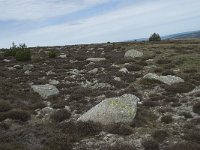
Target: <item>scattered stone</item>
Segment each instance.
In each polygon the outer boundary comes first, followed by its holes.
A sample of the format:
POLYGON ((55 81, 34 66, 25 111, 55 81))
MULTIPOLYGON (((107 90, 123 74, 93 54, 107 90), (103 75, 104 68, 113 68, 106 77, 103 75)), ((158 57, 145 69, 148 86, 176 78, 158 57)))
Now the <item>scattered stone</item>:
POLYGON ((123 68, 118 71, 125 73, 129 73, 130 72, 126 69, 128 68, 123 68))
POLYGON ((62 54, 58 57, 62 58, 66 58, 66 54, 62 54))
POLYGON ((90 58, 86 59, 86 61, 97 62, 101 61, 105 61, 107 59, 103 58, 90 58))
POLYGON ((147 74, 142 78, 147 79, 152 79, 160 81, 168 85, 171 85, 177 83, 184 82, 184 80, 179 77, 174 76, 170 75, 164 76, 160 76, 156 74, 152 73, 149 73, 147 74))
POLYGON ((200 95, 200 86, 197 86, 195 89, 188 93, 188 95, 191 95, 196 96, 200 95))
POLYGON ((139 51, 132 49, 130 50, 129 50, 125 53, 125 57, 128 58, 133 58, 142 57, 143 55, 143 53, 139 51))
POLYGON ((47 76, 56 74, 56 73, 52 71, 49 71, 45 74, 47 74, 47 76))
POLYGON ((31 71, 28 70, 24 72, 24 74, 29 75, 30 75, 31 71))
POLYGON ((54 85, 58 85, 60 82, 56 80, 51 80, 50 79, 49 84, 54 85))
POLYGON ((116 81, 119 81, 120 83, 121 79, 120 77, 114 77, 115 82, 116 81))
POLYGON ((21 69, 23 68, 19 65, 14 65, 13 68, 17 69, 21 69))
POLYGON ((9 71, 10 70, 11 71, 17 69, 13 67, 7 67, 9 71))
POLYGON ((98 72, 98 68, 95 68, 91 70, 87 73, 96 74, 98 72))
POLYGON ((134 95, 129 94, 125 94, 120 97, 118 97, 110 98, 106 99, 88 111, 79 118, 78 121, 84 121, 82 122, 89 121, 98 122, 102 124, 106 125, 114 123, 131 123, 135 117, 136 116, 137 108, 137 103, 138 103, 140 99, 134 95))
POLYGON ((34 68, 35 67, 31 64, 27 64, 29 65, 25 65, 23 66, 23 70, 30 70, 34 68))
POLYGON ((7 63, 11 62, 11 60, 5 59, 4 58, 3 62, 7 62, 7 63))
POLYGON ((69 73, 73 75, 79 75, 80 73, 80 71, 76 69, 70 69, 70 72, 69 73))
POLYGON ((49 84, 44 84, 46 85, 32 85, 31 88, 35 91, 33 92, 37 92, 43 99, 46 99, 50 96, 54 95, 58 95, 59 94, 59 90, 54 86, 49 84))

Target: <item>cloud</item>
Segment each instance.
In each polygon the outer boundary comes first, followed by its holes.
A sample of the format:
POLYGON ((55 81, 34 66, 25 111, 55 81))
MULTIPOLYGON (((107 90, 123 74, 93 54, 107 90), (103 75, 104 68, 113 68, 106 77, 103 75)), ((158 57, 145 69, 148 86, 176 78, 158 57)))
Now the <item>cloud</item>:
POLYGON ((108 1, 104 0, 0 0, 0 20, 28 20, 47 19, 53 17, 69 14, 79 10, 85 9, 99 4, 105 3, 108 1))
MULTIPOLYGON (((108 12, 93 16, 88 16, 85 18, 80 18, 72 22, 67 22, 59 24, 51 25, 47 25, 44 27, 40 27, 36 29, 32 29, 19 35, 5 38, 1 39, 3 45, 7 45, 14 41, 18 43, 25 42, 30 46, 45 45, 63 45, 67 44, 88 43, 129 40, 130 39, 147 37, 153 32, 157 32, 164 35, 180 32, 195 30, 198 30, 200 25, 200 10, 199 12, 200 0, 176 0, 178 1, 170 0, 166 1, 158 0, 153 1, 149 0, 144 0, 132 3, 128 5, 123 5, 114 10, 108 12)), ((88 0, 87 2, 91 4, 88 0)), ((93 1, 93 3, 98 4, 93 1)))

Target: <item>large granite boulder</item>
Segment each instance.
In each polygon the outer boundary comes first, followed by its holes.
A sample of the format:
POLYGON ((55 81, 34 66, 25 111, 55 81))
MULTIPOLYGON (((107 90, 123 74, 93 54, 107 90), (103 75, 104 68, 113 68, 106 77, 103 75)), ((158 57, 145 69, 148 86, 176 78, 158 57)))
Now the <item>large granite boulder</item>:
POLYGON ((142 57, 143 56, 143 52, 138 51, 133 49, 129 50, 125 53, 125 58, 133 58, 142 57))
POLYGON ((58 95, 59 94, 59 90, 53 85, 47 84, 43 85, 33 85, 30 87, 34 90, 33 91, 38 93, 43 99, 47 99, 49 96, 58 95))
POLYGON ((78 121, 84 121, 82 122, 91 121, 101 123, 101 124, 106 125, 114 123, 128 123, 128 124, 132 122, 136 115, 137 109, 137 104, 140 99, 134 95, 129 94, 125 94, 120 97, 108 98, 98 104, 85 113, 79 118, 78 117, 78 121))
POLYGON ((165 76, 160 76, 156 74, 152 73, 149 73, 147 74, 142 78, 147 79, 152 79, 157 80, 164 83, 168 85, 171 85, 177 83, 183 82, 185 81, 181 78, 176 76, 169 75, 165 76))

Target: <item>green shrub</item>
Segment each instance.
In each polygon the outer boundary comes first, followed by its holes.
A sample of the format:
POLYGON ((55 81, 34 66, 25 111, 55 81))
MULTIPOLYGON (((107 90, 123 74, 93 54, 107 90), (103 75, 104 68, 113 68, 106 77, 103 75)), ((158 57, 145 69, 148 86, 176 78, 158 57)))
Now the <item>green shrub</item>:
POLYGON ((68 110, 62 109, 64 110, 59 110, 53 113, 50 117, 51 119, 57 122, 61 122, 62 121, 70 118, 71 114, 68 110))
POLYGON ((27 61, 31 60, 31 54, 30 50, 26 49, 18 49, 16 52, 16 53, 15 57, 17 61, 27 61))
POLYGON ((149 41, 161 41, 161 38, 159 34, 154 33, 150 36, 149 41))
POLYGON ((10 103, 6 101, 0 101, 0 112, 4 112, 9 111, 12 107, 10 103))
POLYGON ((7 118, 9 118, 15 120, 21 121, 24 122, 29 120, 31 116, 29 112, 22 110, 13 110, 9 112, 8 111, 7 118))
POLYGON ((168 115, 161 117, 161 122, 168 124, 174 121, 173 120, 173 119, 171 115, 168 115))
POLYGON ((55 58, 56 56, 56 52, 54 50, 50 50, 52 51, 49 51, 48 56, 49 54, 49 58, 55 58))
POLYGON ((6 50, 4 53, 4 57, 6 57, 13 56, 13 58, 16 54, 16 49, 8 49, 10 50, 6 50))

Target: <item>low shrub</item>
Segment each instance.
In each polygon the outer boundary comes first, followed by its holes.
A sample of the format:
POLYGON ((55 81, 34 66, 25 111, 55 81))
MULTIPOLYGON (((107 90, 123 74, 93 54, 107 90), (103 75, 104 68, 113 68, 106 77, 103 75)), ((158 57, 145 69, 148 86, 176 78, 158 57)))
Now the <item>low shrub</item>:
POLYGON ((140 65, 134 64, 132 65, 128 65, 124 67, 126 67, 128 71, 139 71, 143 69, 144 68, 140 65))
POLYGON ((173 122, 173 119, 171 115, 167 115, 162 117, 161 118, 161 122, 168 124, 173 122))
POLYGON ((191 91, 196 87, 194 85, 186 82, 182 82, 180 83, 176 83, 170 86, 165 86, 165 90, 168 92, 175 93, 186 93, 191 91))
POLYGON ((16 51, 15 57, 17 61, 27 61, 31 60, 31 53, 29 49, 20 49, 16 51))
POLYGON ((200 102, 199 102, 193 105, 193 112, 199 114, 200 116, 200 102))
POLYGON ((200 144, 200 129, 198 129, 194 128, 190 130, 186 130, 183 138, 189 141, 194 142, 200 144))
POLYGON ((192 113, 186 112, 180 112, 179 115, 182 116, 183 116, 188 119, 188 118, 192 118, 194 117, 190 114, 192 113))
POLYGON ((164 130, 156 130, 152 133, 152 137, 157 141, 161 142, 165 140, 168 135, 168 133, 164 130))
POLYGON ((49 50, 48 56, 49 54, 49 58, 56 58, 57 54, 56 55, 56 51, 52 50, 50 52, 49 50))
POLYGON ((157 141, 150 139, 146 140, 145 139, 142 143, 143 147, 144 145, 144 150, 159 150, 159 145, 157 141))
POLYGON ((28 121, 31 117, 30 113, 26 111, 22 110, 12 110, 8 112, 7 117, 11 119, 20 121, 24 122, 28 121))
POLYGON ((143 102, 143 106, 151 107, 155 107, 159 105, 160 103, 155 101, 147 100, 143 102))
POLYGON ((98 134, 102 130, 102 126, 98 123, 95 123, 91 121, 85 122, 79 121, 79 123, 78 121, 76 125, 77 127, 77 133, 78 131, 79 135, 84 136, 90 136, 98 134))
POLYGON ((125 143, 117 143, 112 146, 110 146, 110 145, 106 147, 106 150, 136 150, 136 148, 133 144, 125 143))
POLYGON ((166 58, 162 58, 160 59, 159 59, 155 62, 158 64, 167 64, 171 63, 171 60, 170 60, 166 58))
POLYGON ((0 101, 0 112, 4 112, 8 111, 12 109, 12 107, 10 103, 6 101, 0 101))
POLYGON ((104 127, 104 129, 107 133, 108 132, 112 134, 125 135, 129 135, 133 133, 133 130, 131 126, 130 128, 130 126, 119 123, 114 123, 109 125, 108 125, 104 127))
POLYGON ((182 142, 180 143, 172 144, 166 147, 164 150, 199 150, 200 149, 200 145, 196 143, 186 142, 182 142))
POLYGON ((70 118, 71 114, 68 110, 64 109, 60 110, 59 110, 53 113, 50 117, 51 119, 57 122, 61 122, 62 121, 70 118))

